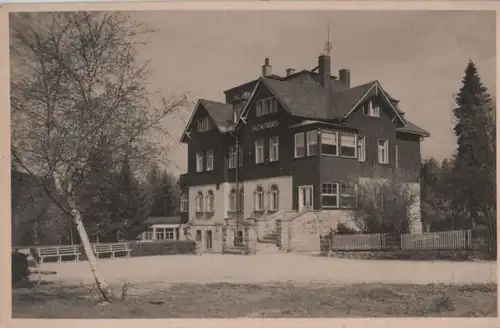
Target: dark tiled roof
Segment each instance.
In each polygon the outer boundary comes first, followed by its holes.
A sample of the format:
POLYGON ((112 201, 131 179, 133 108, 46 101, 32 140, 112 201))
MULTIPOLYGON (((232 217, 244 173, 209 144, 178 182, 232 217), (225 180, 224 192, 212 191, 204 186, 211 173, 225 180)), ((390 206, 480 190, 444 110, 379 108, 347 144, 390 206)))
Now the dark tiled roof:
POLYGON ((200 103, 208 112, 219 128, 219 129, 223 130, 229 128, 232 123, 233 108, 231 104, 222 103, 208 100, 204 99, 200 99, 200 103))
POLYGON ((181 218, 176 216, 177 217, 149 217, 142 223, 145 225, 165 224, 181 224, 181 218))
POLYGON ((398 129, 396 130, 402 132, 407 132, 419 134, 423 136, 430 136, 430 133, 427 131, 421 128, 415 124, 407 120, 405 120, 406 122, 406 126, 398 129))

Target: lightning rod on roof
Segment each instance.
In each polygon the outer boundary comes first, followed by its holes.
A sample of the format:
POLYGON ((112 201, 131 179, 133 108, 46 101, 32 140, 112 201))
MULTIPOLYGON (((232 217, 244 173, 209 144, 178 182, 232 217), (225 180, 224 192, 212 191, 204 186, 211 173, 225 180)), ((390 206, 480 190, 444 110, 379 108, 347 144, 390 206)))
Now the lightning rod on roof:
POLYGON ((332 49, 332 45, 330 41, 330 21, 328 21, 327 26, 327 42, 325 44, 325 49, 324 47, 325 53, 326 55, 330 55, 330 53, 332 49))

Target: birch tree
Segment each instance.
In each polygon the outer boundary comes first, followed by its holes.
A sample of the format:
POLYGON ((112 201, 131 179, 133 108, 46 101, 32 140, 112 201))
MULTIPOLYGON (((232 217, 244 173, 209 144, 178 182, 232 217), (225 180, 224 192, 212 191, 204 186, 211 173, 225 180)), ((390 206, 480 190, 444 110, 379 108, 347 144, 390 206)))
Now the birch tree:
POLYGON ((138 47, 143 45, 147 34, 153 31, 135 22, 128 16, 115 12, 51 12, 31 14, 10 14, 10 24, 12 140, 11 149, 12 160, 40 183, 51 200, 65 213, 70 215, 78 232, 88 259, 89 265, 102 300, 109 301, 117 300, 110 287, 98 274, 95 259, 82 218, 79 195, 85 194, 86 190, 82 190, 89 171, 89 159, 95 151, 109 154, 106 159, 117 165, 126 158, 148 160, 159 154, 160 145, 152 141, 151 134, 169 133, 161 128, 163 119, 183 107, 186 101, 184 96, 155 97, 146 88, 149 74, 148 63, 138 61, 138 47), (44 187, 44 182, 48 177, 55 188, 44 187))

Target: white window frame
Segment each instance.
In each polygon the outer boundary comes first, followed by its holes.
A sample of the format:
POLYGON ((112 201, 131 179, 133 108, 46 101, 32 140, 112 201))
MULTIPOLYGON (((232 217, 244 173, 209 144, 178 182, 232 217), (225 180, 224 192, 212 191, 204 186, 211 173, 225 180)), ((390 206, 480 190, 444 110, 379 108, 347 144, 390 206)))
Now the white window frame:
POLYGON ((358 149, 357 141, 357 137, 355 134, 345 133, 340 133, 339 138, 339 142, 340 146, 338 148, 338 152, 341 157, 352 158, 356 158, 357 156, 357 147, 358 149), (342 137, 354 137, 354 141, 352 145, 347 146, 343 145, 342 141, 342 137), (354 154, 353 156, 345 155, 342 154, 342 147, 346 147, 353 148, 354 150, 354 154))
POLYGON ((201 191, 197 193, 196 200, 196 212, 199 213, 203 213, 203 194, 201 191))
POLYGON ((235 212, 237 211, 238 203, 238 195, 236 189, 231 189, 229 193, 229 212, 235 212))
POLYGON ((156 228, 155 231, 155 240, 166 240, 166 229, 168 228, 156 228))
POLYGON ((267 98, 265 98, 260 100, 256 102, 256 116, 258 117, 263 116, 277 112, 277 102, 275 98, 271 97, 267 98))
POLYGON ((210 190, 207 192, 206 201, 206 212, 211 213, 215 212, 214 211, 214 194, 212 190, 210 190))
POLYGON ((340 196, 338 202, 339 207, 344 208, 355 208, 356 200, 356 193, 357 187, 355 184, 347 183, 339 183, 338 186, 338 191, 340 196), (352 206, 344 206, 342 203, 342 199, 344 199, 345 198, 353 198, 354 200, 354 205, 352 206), (350 193, 344 193, 345 188, 344 187, 347 186, 352 186, 352 194, 350 193))
POLYGON ((264 211, 265 206, 264 203, 264 191, 262 187, 260 186, 258 186, 255 191, 254 196, 254 209, 257 213, 258 212, 264 211))
POLYGON ((165 240, 175 240, 175 229, 173 228, 164 228, 165 230, 164 229, 165 236, 165 240))
POLYGON ((197 120, 197 132, 204 132, 209 131, 211 127, 209 118, 208 116, 197 120))
POLYGON ((339 133, 334 131, 328 130, 322 130, 321 135, 321 153, 322 155, 333 156, 338 156, 339 154, 339 133), (334 145, 336 150, 335 154, 324 153, 323 150, 323 144, 329 145, 327 144, 323 138, 326 138, 326 136, 333 136, 334 140, 334 145))
POLYGON ((143 234, 143 240, 153 240, 153 229, 151 228, 149 228, 145 230, 143 234))
POLYGON ((209 171, 213 171, 214 169, 214 149, 210 149, 206 151, 206 170, 209 171))
POLYGON ((273 136, 269 138, 269 160, 270 162, 274 162, 279 161, 279 136, 273 136))
POLYGON ((378 118, 380 117, 380 106, 378 105, 374 105, 372 100, 369 100, 363 107, 363 115, 371 117, 378 118))
POLYGON ((358 139, 357 143, 358 145, 358 161, 361 162, 366 162, 366 137, 364 136, 359 136, 358 139))
POLYGON ((264 163, 265 159, 264 158, 264 139, 258 139, 254 141, 255 151, 255 163, 258 164, 264 163))
POLYGON ((270 189, 269 209, 271 211, 277 211, 279 208, 279 187, 276 185, 272 185, 270 189))
POLYGON ((236 146, 233 146, 229 147, 229 169, 234 169, 236 168, 237 156, 237 148, 236 146))
POLYGON ((196 172, 203 172, 204 170, 204 152, 201 151, 196 153, 196 172))
POLYGON ((321 194, 322 208, 339 208, 340 202, 340 194, 339 185, 338 183, 326 182, 322 182, 321 187, 321 194), (332 206, 333 205, 324 205, 323 202, 323 196, 336 196, 336 205, 332 206), (334 193, 324 192, 324 185, 335 186, 336 193, 334 193))
POLYGON ((318 154, 318 132, 315 128, 315 130, 307 131, 306 136, 307 134, 307 156, 313 156, 318 154), (312 149, 314 149, 312 146, 315 146, 315 151, 313 153, 312 149))
POLYGON ((381 164, 389 164, 389 141, 386 139, 378 139, 377 141, 377 145, 378 163, 381 164), (383 142, 383 146, 381 146, 381 142, 383 142))
POLYGON ((184 191, 181 193, 180 210, 182 212, 188 212, 188 192, 184 191))
POLYGON ((298 132, 300 133, 295 133, 294 138, 294 157, 296 158, 300 158, 305 156, 306 154, 305 133, 304 132, 298 132), (301 148, 303 149, 303 154, 299 155, 298 153, 298 149, 301 148), (298 137, 301 137, 302 139, 299 145, 298 142, 298 137))

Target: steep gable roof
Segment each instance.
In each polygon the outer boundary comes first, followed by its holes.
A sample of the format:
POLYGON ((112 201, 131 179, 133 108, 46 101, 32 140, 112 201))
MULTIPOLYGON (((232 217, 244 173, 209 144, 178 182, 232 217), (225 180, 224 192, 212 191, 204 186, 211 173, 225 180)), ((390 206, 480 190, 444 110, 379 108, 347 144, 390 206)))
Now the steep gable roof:
POLYGON ((224 132, 228 130, 232 124, 232 106, 233 105, 219 102, 217 102, 205 99, 199 99, 195 106, 181 137, 181 142, 185 141, 186 136, 189 136, 189 132, 193 123, 195 117, 200 107, 204 108, 208 113, 213 122, 215 127, 217 127, 219 131, 224 132))

